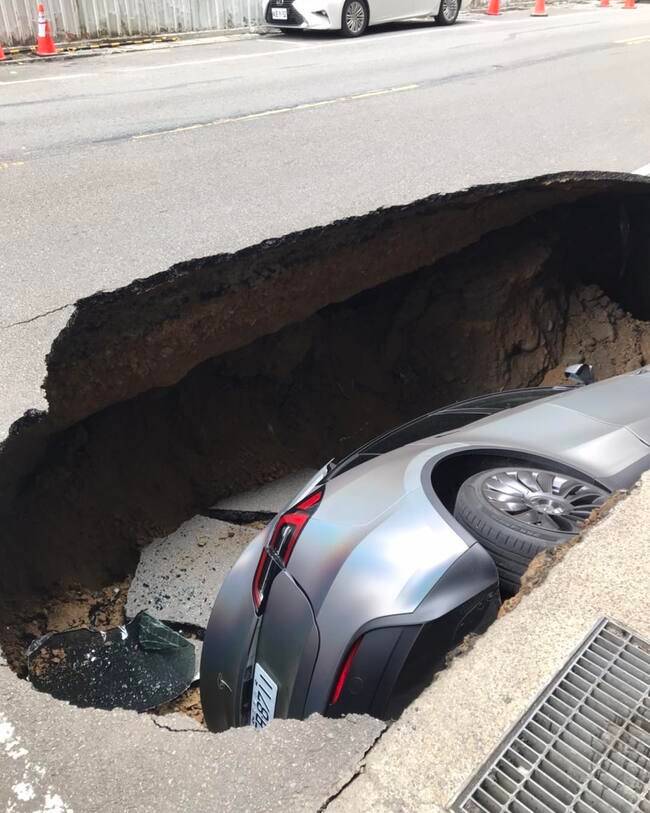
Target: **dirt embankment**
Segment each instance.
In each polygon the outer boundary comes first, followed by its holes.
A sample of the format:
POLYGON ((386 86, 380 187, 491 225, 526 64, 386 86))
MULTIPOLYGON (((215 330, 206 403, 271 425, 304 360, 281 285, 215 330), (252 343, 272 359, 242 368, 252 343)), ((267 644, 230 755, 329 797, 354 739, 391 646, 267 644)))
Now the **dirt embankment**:
POLYGON ((593 362, 601 378, 650 362, 650 295, 650 184, 640 180, 563 176, 437 198, 276 241, 234 255, 190 263, 124 289, 82 302, 48 359, 49 415, 27 415, 0 450, 4 566, 0 572, 0 644, 22 646, 17 618, 30 603, 77 583, 94 592, 132 573, 141 544, 166 533, 221 496, 340 455, 389 426, 444 403, 483 392, 556 380, 565 364, 583 360, 593 362))

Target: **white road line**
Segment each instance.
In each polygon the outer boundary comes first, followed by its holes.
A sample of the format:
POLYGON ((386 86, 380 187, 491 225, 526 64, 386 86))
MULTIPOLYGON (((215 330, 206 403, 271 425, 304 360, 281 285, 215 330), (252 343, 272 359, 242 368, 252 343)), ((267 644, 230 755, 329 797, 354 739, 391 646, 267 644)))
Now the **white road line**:
POLYGON ((27 83, 31 83, 49 81, 64 81, 82 78, 97 75, 94 73, 81 73, 77 74, 69 74, 35 78, 9 81, 0 81, 0 86, 6 86, 27 83))
POLYGON ((650 35, 644 35, 642 36, 614 41, 614 44, 622 44, 633 45, 642 44, 650 41, 650 35))
POLYGON ((203 60, 176 62, 172 62, 160 65, 134 66, 126 68, 113 68, 113 70, 119 73, 131 73, 143 71, 174 69, 181 67, 190 67, 202 65, 271 56, 278 56, 285 53, 292 53, 305 50, 310 50, 312 46, 300 46, 298 47, 292 47, 279 52, 277 50, 260 52, 249 54, 243 54, 228 56, 221 56, 203 60))
POLYGON ((634 170, 632 174, 644 175, 645 176, 650 176, 650 163, 649 163, 635 170, 634 170))
POLYGON ((366 99, 418 89, 421 85, 415 84, 403 86, 376 90, 347 96, 343 96, 311 103, 307 103, 281 108, 275 108, 261 112, 219 119, 211 122, 194 124, 177 128, 132 136, 132 140, 140 140, 177 134, 232 123, 243 122, 288 113, 320 108, 344 102, 356 101, 366 99))
MULTIPOLYGON (((412 30, 374 36, 367 36, 353 42, 348 40, 332 41, 296 46, 288 46, 283 50, 263 51, 254 53, 215 57, 203 60, 177 62, 159 65, 133 66, 126 68, 112 68, 116 73, 132 73, 143 71, 161 70, 195 66, 250 59, 309 51, 337 48, 354 48, 355 52, 361 47, 365 48, 370 47, 374 44, 380 45, 388 40, 418 36, 436 33, 437 29, 432 25, 423 25, 412 30)), ((591 13, 580 11, 557 18, 557 24, 552 24, 543 29, 531 25, 528 19, 498 20, 498 26, 507 25, 528 25, 522 33, 534 32, 538 33, 542 31, 552 33, 556 30, 569 27, 564 22, 571 18, 578 17, 583 21, 592 14, 598 14, 597 10, 591 13)), ((455 41, 471 31, 474 26, 469 26, 470 31, 465 31, 463 27, 453 32, 455 41)), ((496 28, 495 21, 479 20, 496 28)), ((276 44, 283 44, 281 40, 270 40, 276 44)))
POLYGON ((169 69, 180 67, 187 67, 248 59, 253 59, 259 57, 278 56, 300 52, 337 48, 341 47, 358 49, 359 47, 380 44, 393 39, 417 36, 424 34, 430 34, 436 30, 434 26, 429 25, 418 29, 399 33, 383 34, 375 37, 369 36, 354 41, 344 40, 336 42, 324 42, 305 45, 288 47, 281 51, 264 51, 248 54, 215 57, 204 60, 177 62, 160 65, 134 66, 127 68, 113 68, 114 71, 128 73, 132 72, 169 69))

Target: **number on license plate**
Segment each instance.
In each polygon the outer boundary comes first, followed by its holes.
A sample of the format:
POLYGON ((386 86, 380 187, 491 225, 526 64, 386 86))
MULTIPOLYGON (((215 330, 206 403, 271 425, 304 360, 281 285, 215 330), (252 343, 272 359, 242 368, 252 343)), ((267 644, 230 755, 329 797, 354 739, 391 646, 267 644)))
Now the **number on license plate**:
POLYGON ((279 20, 288 20, 288 10, 284 8, 272 8, 272 19, 279 20))
POLYGON ((260 730, 270 723, 274 716, 278 688, 275 682, 261 666, 257 662, 254 673, 251 706, 251 724, 255 729, 260 730))

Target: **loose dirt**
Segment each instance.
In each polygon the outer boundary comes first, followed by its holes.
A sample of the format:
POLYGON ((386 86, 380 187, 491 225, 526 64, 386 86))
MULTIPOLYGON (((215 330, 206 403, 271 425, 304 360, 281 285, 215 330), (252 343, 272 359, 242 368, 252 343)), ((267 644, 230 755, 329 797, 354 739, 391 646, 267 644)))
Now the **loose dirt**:
POLYGON ((83 627, 106 629, 125 623, 124 610, 130 578, 126 578, 95 590, 76 584, 64 588, 54 589, 47 595, 33 597, 28 601, 22 602, 0 603, 0 610, 4 615, 13 617, 13 624, 5 626, 2 638, 3 652, 10 666, 23 678, 27 675, 25 650, 34 640, 49 632, 54 632, 83 627))
MULTIPOLYGON (((14 623, 5 629, 3 639, 3 652, 11 668, 21 677, 27 677, 26 649, 36 639, 49 632, 59 632, 77 628, 90 627, 103 630, 126 624, 125 606, 130 577, 100 589, 92 591, 77 584, 45 597, 42 606, 35 598, 32 603, 15 606, 4 606, 4 612, 13 614, 14 623)), ((180 698, 154 709, 151 713, 164 715, 180 711, 204 726, 199 687, 190 687, 180 698)), ((65 652, 57 650, 47 651, 44 656, 44 663, 32 663, 32 669, 49 670, 57 665, 59 656, 63 659, 65 652)))
POLYGON ((169 714, 180 712, 188 716, 197 722, 202 726, 205 726, 205 722, 200 697, 200 690, 198 686, 192 686, 185 693, 171 703, 165 704, 156 709, 154 713, 163 716, 169 714))

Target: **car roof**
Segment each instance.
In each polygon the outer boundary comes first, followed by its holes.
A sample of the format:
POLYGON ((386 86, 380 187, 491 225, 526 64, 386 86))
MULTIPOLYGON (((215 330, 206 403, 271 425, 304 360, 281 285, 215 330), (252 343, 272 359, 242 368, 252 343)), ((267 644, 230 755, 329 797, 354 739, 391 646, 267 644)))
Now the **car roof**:
POLYGON ((459 429, 482 418, 564 392, 572 387, 561 386, 557 387, 535 387, 521 388, 478 396, 453 403, 424 414, 391 429, 366 443, 339 461, 328 474, 327 479, 331 479, 366 461, 411 443, 459 429), (438 418, 435 430, 428 431, 427 422, 431 422, 438 418))

